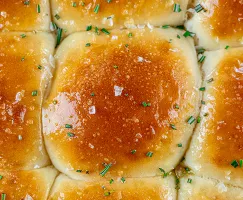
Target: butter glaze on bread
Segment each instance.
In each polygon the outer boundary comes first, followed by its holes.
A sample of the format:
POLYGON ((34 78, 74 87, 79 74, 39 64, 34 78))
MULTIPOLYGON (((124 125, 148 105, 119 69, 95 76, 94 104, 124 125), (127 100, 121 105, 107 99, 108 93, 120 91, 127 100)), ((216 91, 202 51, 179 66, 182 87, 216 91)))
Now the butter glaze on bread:
POLYGON ((243 190, 242 188, 234 187, 231 185, 224 184, 224 183, 214 179, 210 179, 191 175, 189 176, 183 177, 180 181, 180 188, 178 192, 178 200, 242 200, 243 198, 243 190), (191 180, 191 183, 188 183, 188 180, 191 180))
POLYGON ((188 118, 192 116, 196 117, 198 112, 199 98, 200 74, 191 38, 177 38, 177 34, 181 35, 184 33, 173 29, 152 29, 133 29, 131 30, 114 30, 108 35, 103 34, 98 36, 94 33, 77 33, 67 37, 59 48, 56 55, 56 71, 52 86, 52 90, 43 107, 43 128, 46 145, 53 164, 62 172, 67 174, 76 179, 81 179, 86 176, 92 178, 97 177, 107 163, 113 165, 105 176, 114 175, 123 175, 127 177, 141 177, 161 174, 159 166, 170 172, 179 162, 183 155, 194 126, 187 123, 188 118), (77 173, 76 170, 82 170, 82 173, 77 173), (133 37, 128 37, 131 32, 133 37), (173 43, 169 42, 173 37, 173 43), (179 109, 175 108, 178 103, 179 109), (136 153, 131 152, 136 149, 136 153), (177 146, 181 143, 182 147, 177 146))
POLYGON ((68 0, 51 0, 52 10, 52 14, 53 18, 59 27, 66 29, 67 33, 78 31, 82 31, 86 30, 86 26, 93 25, 93 31, 96 26, 99 28, 116 29, 125 27, 130 28, 136 27, 136 25, 146 25, 148 24, 157 26, 166 25, 182 25, 186 17, 186 12, 188 0, 178 0, 175 2, 171 0, 151 0, 147 1, 143 0, 114 0, 109 3, 105 0, 95 0, 97 1, 90 0, 82 1, 85 3, 80 2, 76 2, 76 6, 73 6, 72 1, 68 0), (181 12, 173 12, 174 4, 176 3, 180 4, 181 12))
POLYGON ((55 178, 57 175, 57 170, 52 167, 46 167, 46 168, 31 170, 25 170, 21 171, 13 170, 8 170, 6 171, 0 170, 1 179, 0 181, 1 183, 0 190, 1 198, 3 195, 1 194, 6 194, 6 199, 15 200, 42 200, 47 199, 48 196, 53 183, 55 178))
POLYGON ((46 83, 50 77, 52 65, 51 61, 54 49, 54 40, 53 36, 47 33, 40 33, 36 34, 21 32, 10 33, 0 33, 0 118, 0 169, 15 169, 30 169, 42 167, 49 164, 49 159, 44 146, 41 129, 41 109, 44 90, 46 83), (41 69, 37 68, 41 65, 41 69))
POLYGON ((0 32, 17 31, 49 31, 50 29, 50 13, 49 0, 30 0, 28 5, 23 2, 28 2, 27 0, 1 0, 0 3, 0 32), (39 10, 38 12, 38 8, 39 6, 39 10))
POLYGON ((120 179, 115 179, 111 182, 105 179, 93 182, 79 181, 71 179, 61 173, 57 178, 50 194, 49 200, 60 200, 58 199, 67 200, 73 199, 78 200, 89 200, 93 199, 98 200, 106 199, 117 200, 121 199, 132 200, 150 199, 157 200, 172 200, 176 199, 175 181, 175 177, 171 176, 164 178, 160 177, 142 178, 127 178, 124 184, 120 179))
POLYGON ((218 1, 210 0, 196 0, 194 6, 201 4, 206 11, 202 11, 198 13, 194 12, 192 19, 188 20, 185 24, 186 28, 191 31, 197 34, 198 40, 198 45, 211 50, 215 49, 224 48, 228 45, 231 46, 238 47, 243 45, 243 4, 241 0, 216 0, 218 1))
POLYGON ((202 105, 201 115, 202 119, 195 132, 189 149, 187 153, 185 162, 196 174, 214 178, 236 186, 242 186, 243 176, 243 172, 240 163, 243 156, 242 145, 243 147, 243 139, 242 130, 243 124, 242 120, 243 114, 242 110, 243 108, 242 100, 243 96, 243 75, 242 71, 243 61, 243 48, 231 48, 233 49, 214 51, 205 53, 206 58, 203 66, 203 70, 205 74, 204 84, 206 88, 204 96, 205 105, 202 105), (238 166, 233 167, 233 162, 237 162, 238 166), (213 78, 213 82, 207 82, 213 78))

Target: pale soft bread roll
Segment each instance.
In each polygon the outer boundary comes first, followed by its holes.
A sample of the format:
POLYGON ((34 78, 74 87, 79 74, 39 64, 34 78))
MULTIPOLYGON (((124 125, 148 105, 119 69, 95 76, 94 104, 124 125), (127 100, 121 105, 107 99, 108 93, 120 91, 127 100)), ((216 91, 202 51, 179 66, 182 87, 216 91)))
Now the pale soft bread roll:
POLYGON ((202 105, 202 109, 201 113, 202 121, 197 127, 185 160, 186 164, 197 174, 215 178, 234 185, 242 186, 243 176, 243 170, 240 166, 233 167, 231 164, 235 159, 239 166, 243 156, 243 150, 242 152, 243 140, 242 130, 243 124, 242 120, 243 114, 242 110, 243 106, 242 102, 243 94, 243 48, 233 48, 235 49, 222 50, 205 53, 206 58, 203 66, 203 70, 205 74, 205 80, 204 85, 206 89, 204 93, 204 97, 205 105, 202 105))
POLYGON ((60 200, 58 199, 67 200, 73 199, 78 200, 89 200, 93 199, 97 200, 106 199, 117 200, 121 199, 132 200, 146 200, 150 199, 155 200, 176 200, 175 177, 171 176, 164 178, 160 177, 142 178, 127 178, 123 184, 120 179, 104 180, 97 180, 93 182, 80 181, 71 179, 61 173, 57 178, 52 189, 48 200, 60 200))
POLYGON ((43 106, 43 128, 46 146, 52 161, 56 168, 76 179, 79 178, 99 176, 99 172, 103 170, 106 164, 113 165, 105 176, 114 175, 119 175, 140 177, 161 174, 159 167, 163 167, 166 172, 171 170, 178 164, 184 153, 193 130, 194 124, 188 125, 187 121, 190 116, 197 116, 199 104, 199 89, 201 79, 192 40, 182 36, 182 32, 172 29, 155 29, 151 30, 145 29, 132 29, 134 30, 113 31, 108 35, 102 34, 98 36, 93 33, 76 33, 65 39, 57 51, 56 56, 56 66, 57 70, 54 77, 51 93, 43 106), (172 124, 178 129, 173 131, 172 124), (82 173, 77 173, 76 170, 82 170, 82 173), (132 32, 132 37, 127 36, 132 32), (181 35, 180 40, 176 35, 181 35), (136 153, 130 152, 136 149, 136 153), (179 109, 175 108, 178 103, 179 109))
POLYGON ((2 199, 5 193, 6 198, 4 199, 9 200, 43 200, 47 199, 51 188, 53 184, 54 180, 57 175, 57 170, 52 167, 47 167, 45 168, 32 170, 20 171, 6 171, 0 170, 1 179, 0 182, 0 196, 2 199))
POLYGON ((51 75, 51 69, 53 66, 53 54, 55 41, 52 35, 45 33, 36 34, 20 32, 10 33, 0 33, 0 118, 0 169, 32 169, 42 167, 49 164, 49 159, 46 153, 43 141, 41 129, 41 107, 43 96, 43 91, 46 84, 51 75))
POLYGON ((186 22, 185 27, 190 31, 196 33, 198 40, 198 45, 203 47, 207 49, 213 49, 224 48, 227 46, 233 46, 238 47, 243 45, 243 4, 241 0, 219 0, 215 1, 211 0, 195 0, 194 6, 200 4, 206 9, 205 13, 203 10, 198 13, 194 13, 192 18, 186 22))
POLYGON ((178 192, 178 200, 242 200, 243 198, 243 190, 242 188, 234 187, 231 185, 224 184, 224 183, 217 180, 199 177, 197 176, 189 175, 191 176, 187 176, 180 179, 180 188, 178 192))
POLYGON ((50 29, 50 11, 49 0, 1 0, 0 3, 0 32, 17 31, 49 31, 50 29))
POLYGON ((79 1, 57 0, 51 0, 52 10, 52 16, 55 21, 59 27, 64 28, 67 33, 69 33, 82 30, 86 30, 86 26, 92 25, 93 27, 92 31, 94 31, 95 27, 112 29, 117 28, 125 28, 123 27, 132 28, 137 26, 135 25, 146 25, 150 26, 153 25, 157 26, 166 25, 180 25, 184 23, 188 0, 179 0, 175 1, 171 0, 149 0, 151 1, 139 0, 134 1, 132 0, 113 0, 109 3, 103 0, 99 0, 93 1, 94 0, 79 1), (173 11, 175 3, 179 4, 182 12, 175 12, 173 11), (97 13, 93 11, 98 8, 99 6, 97 13))

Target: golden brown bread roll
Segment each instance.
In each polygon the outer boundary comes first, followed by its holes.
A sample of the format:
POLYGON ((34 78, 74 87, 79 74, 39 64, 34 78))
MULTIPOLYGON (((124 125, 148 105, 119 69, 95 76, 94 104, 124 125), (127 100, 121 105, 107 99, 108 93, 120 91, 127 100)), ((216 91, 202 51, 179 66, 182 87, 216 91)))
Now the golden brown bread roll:
POLYGON ((180 0, 176 1, 168 0, 152 0, 148 1, 144 0, 120 0, 112 1, 98 0, 94 1, 92 0, 80 1, 58 0, 51 0, 52 10, 52 15, 55 22, 59 27, 64 28, 67 33, 69 33, 82 30, 82 31, 86 30, 87 26, 93 25, 93 30, 96 28, 94 27, 111 29, 118 28, 132 28, 137 26, 135 25, 146 25, 150 26, 155 25, 155 26, 168 25, 182 25, 186 17, 185 15, 187 7, 188 0, 180 0), (173 11, 175 4, 179 4, 178 5, 181 11, 179 12, 175 12, 173 11))
POLYGON ((1 0, 0 3, 0 31, 6 32, 11 31, 49 31, 50 27, 50 10, 49 1, 47 0, 1 0))
POLYGON ((44 88, 51 75, 51 68, 53 67, 53 63, 54 40, 53 36, 46 33, 41 33, 35 34, 22 32, 0 33, 0 169, 30 169, 42 167, 49 164, 49 160, 43 142, 41 130, 41 110, 44 88))
POLYGON ((243 189, 241 188, 231 186, 233 185, 224 184, 224 183, 214 179, 210 179, 191 175, 183 177, 180 181, 180 188, 178 192, 178 200, 242 200, 243 198, 243 189))
POLYGON ((137 177, 152 176, 160 173, 159 166, 167 172, 171 170, 178 164, 184 153, 195 123, 190 124, 186 121, 192 116, 196 118, 198 111, 199 99, 200 75, 192 40, 182 36, 184 32, 173 29, 134 29, 121 31, 115 30, 108 35, 104 34, 98 36, 94 33, 76 33, 67 37, 57 51, 56 58, 56 65, 57 69, 53 82, 51 92, 43 107, 43 128, 47 149, 54 165, 62 172, 67 174, 76 179, 84 178, 86 176, 92 178, 96 176, 108 165, 112 165, 105 176, 118 175, 137 177))
POLYGON ((192 19, 188 20, 185 25, 188 30, 193 32, 197 34, 198 40, 198 45, 208 49, 213 49, 224 48, 227 46, 234 46, 238 47, 243 45, 243 4, 241 0, 219 0, 215 1, 211 0, 196 0, 194 4, 195 7, 199 5, 198 10, 202 10, 199 12, 194 11, 192 19))
POLYGON ((193 169, 196 174, 214 178, 235 185, 242 186, 243 176, 242 164, 243 153, 242 149, 243 143, 243 139, 242 130, 243 124, 242 120, 243 114, 242 110, 243 108, 242 100, 243 96, 243 48, 230 48, 227 50, 223 50, 208 52, 205 53, 206 58, 203 66, 203 70, 205 74, 204 81, 205 90, 203 98, 206 104, 202 106, 201 117, 202 119, 195 132, 188 152, 186 156, 186 164, 193 169))
POLYGON ((150 200, 148 199, 157 200, 175 200, 177 193, 175 189, 175 177, 171 176, 164 178, 160 177, 142 178, 127 178, 124 183, 119 179, 101 180, 93 182, 79 181, 71 179, 66 176, 62 174, 57 177, 54 186, 53 184, 52 190, 48 199, 51 200, 60 200, 58 199, 67 200, 97 200, 106 199, 117 200, 121 199, 132 200, 139 200, 143 199, 150 200))
POLYGON ((20 171, 14 170, 10 170, 6 171, 0 170, 0 195, 1 199, 5 200, 42 200, 47 199, 48 196, 53 183, 55 178, 57 175, 57 171, 55 168, 51 167, 46 167, 46 168, 31 170, 20 171))

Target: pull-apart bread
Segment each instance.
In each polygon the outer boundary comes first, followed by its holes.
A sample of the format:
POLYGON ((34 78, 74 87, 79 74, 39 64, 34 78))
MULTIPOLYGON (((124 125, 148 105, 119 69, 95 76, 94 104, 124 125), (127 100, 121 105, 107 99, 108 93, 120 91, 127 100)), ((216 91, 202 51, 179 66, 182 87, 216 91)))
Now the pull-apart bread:
POLYGON ((143 199, 150 200, 175 200, 177 193, 175 187, 175 177, 171 176, 164 178, 160 177, 146 178, 128 178, 123 182, 119 179, 112 179, 108 181, 102 180, 97 181, 93 182, 88 182, 77 180, 73 180, 62 174, 57 177, 57 178, 50 194, 49 200, 57 200, 61 199, 64 200, 69 200, 73 199, 78 200, 101 200, 105 199, 116 200, 120 199, 133 200, 139 200, 143 199))
POLYGON ((202 105, 201 114, 202 121, 197 127, 187 154, 185 162, 197 175, 208 177, 212 177, 230 184, 242 187, 243 177, 242 163, 243 153, 243 123, 242 119, 243 115, 243 105, 242 101, 243 95, 243 48, 228 48, 230 49, 207 52, 205 54, 206 58, 203 65, 204 79, 204 85, 205 89, 203 99, 204 105, 202 105))
POLYGON ((150 26, 173 25, 182 25, 186 18, 185 14, 187 9, 188 0, 177 0, 176 2, 172 0, 111 0, 94 0, 77 1, 63 0, 51 0, 52 12, 52 16, 56 24, 60 27, 64 29, 69 33, 77 31, 82 31, 86 30, 87 26, 92 25, 94 29, 95 27, 100 28, 114 29, 121 28, 133 28, 137 26, 147 25, 150 26), (177 7, 175 9, 174 7, 176 3, 177 7), (177 12, 173 11, 177 8, 177 12))
POLYGON ((211 50, 213 49, 224 48, 227 46, 234 46, 236 47, 243 46, 243 4, 242 0, 195 0, 194 7, 197 9, 192 9, 193 17, 185 23, 186 28, 190 31, 196 34, 198 41, 198 45, 211 50))
POLYGON ((188 119, 197 118, 199 105, 199 88, 201 84, 201 78, 192 39, 183 37, 184 32, 170 28, 171 29, 148 29, 114 30, 107 34, 97 35, 91 32, 84 32, 72 34, 66 38, 58 49, 56 55, 56 72, 54 77, 50 94, 43 106, 43 131, 47 149, 53 163, 57 169, 75 179, 92 178, 99 175, 102 170, 108 168, 106 176, 144 177, 148 176, 161 175, 160 167, 167 172, 173 169, 180 161, 184 153, 195 124, 188 123, 188 119))
POLYGON ((46 33, 39 33, 37 34, 21 32, 0 33, 0 169, 30 169, 39 168, 50 164, 48 156, 46 152, 42 137, 41 110, 44 89, 47 81, 51 74, 51 70, 53 63, 54 40, 53 36, 46 33))
POLYGON ((49 0, 0 0, 0 32, 17 31, 49 31, 50 29, 50 18, 51 20, 50 11, 49 0))

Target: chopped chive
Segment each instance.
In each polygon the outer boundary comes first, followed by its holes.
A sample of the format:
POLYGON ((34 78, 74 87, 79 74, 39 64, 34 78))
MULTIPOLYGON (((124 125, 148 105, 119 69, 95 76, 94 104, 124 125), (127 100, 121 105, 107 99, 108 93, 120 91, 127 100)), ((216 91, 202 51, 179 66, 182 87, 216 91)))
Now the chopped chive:
POLYGON ((111 193, 109 191, 105 191, 107 192, 104 192, 104 196, 110 196, 111 193))
POLYGON ((18 135, 18 140, 22 141, 21 140, 23 139, 22 135, 18 135))
POLYGON ((86 27, 86 31, 90 31, 92 29, 92 25, 86 27))
POLYGON ((1 195, 1 200, 6 200, 6 195, 7 194, 3 193, 1 195))
POLYGON ((205 101, 201 100, 201 104, 205 105, 207 103, 205 101))
POLYGON ((225 48, 227 50, 229 48, 228 44, 225 48))
POLYGON ((67 135, 69 137, 74 137, 76 135, 70 132, 68 132, 67 135))
POLYGON ((97 14, 99 10, 100 6, 101 5, 97 4, 94 9, 94 12, 97 14))
POLYGON ((199 54, 203 54, 205 51, 205 49, 203 48, 199 48, 201 49, 197 49, 197 53, 199 54))
POLYGON ((100 172, 100 174, 102 177, 105 176, 105 175, 108 171, 112 165, 111 164, 107 164, 104 169, 100 172))
POLYGON ((180 39, 181 38, 180 35, 177 34, 177 38, 180 39))
POLYGON ((173 10, 175 12, 181 12, 180 4, 176 4, 175 2, 173 10))
POLYGON ((174 107, 175 109, 179 109, 179 105, 177 104, 175 104, 174 107))
POLYGON ((125 44, 126 49, 128 47, 130 46, 127 44, 125 44))
POLYGON ((112 66, 115 68, 113 69, 118 69, 118 66, 116 65, 112 66))
POLYGON ((35 91, 32 91, 32 96, 37 96, 38 95, 38 91, 37 90, 33 90, 35 91))
POLYGON ((170 126, 173 130, 177 130, 176 126, 174 124, 170 124, 170 126))
POLYGON ((110 179, 109 183, 111 184, 115 181, 113 179, 110 179))
POLYGON ((180 143, 176 145, 179 147, 182 147, 182 144, 180 143))
POLYGON ((51 24, 53 31, 57 29, 58 28, 56 24, 53 22, 51 22, 51 24))
POLYGON ((126 183, 124 182, 126 181, 124 177, 122 177, 121 180, 122 183, 126 183))
POLYGON ((207 89, 204 87, 199 88, 200 91, 205 91, 207 89))
POLYGON ((25 38, 27 36, 24 34, 19 35, 22 37, 20 38, 25 38))
POLYGON ((179 185, 180 181, 176 176, 176 185, 175 189, 179 189, 180 188, 179 185))
POLYGON ((159 169, 163 174, 163 178, 167 177, 168 176, 168 172, 167 174, 164 169, 160 168, 159 169))
POLYGON ((127 93, 124 94, 127 98, 128 94, 127 93))
POLYGON ((95 93, 93 92, 89 95, 94 96, 95 96, 95 93))
POLYGON ((111 33, 109 31, 104 28, 102 28, 101 31, 106 34, 109 35, 111 33))
POLYGON ((169 25, 165 25, 161 27, 164 29, 170 28, 170 26, 169 25))
POLYGON ((80 169, 76 170, 76 172, 81 173, 82 171, 83 170, 78 170, 80 169))
POLYGON ((57 30, 57 36, 56 47, 60 44, 62 36, 62 33, 63 29, 59 28, 57 30))
POLYGON ((72 125, 68 124, 65 124, 65 128, 72 128, 72 125))
POLYGON ((81 4, 83 6, 85 6, 85 2, 82 1, 81 4))
POLYGON ((239 166, 238 162, 235 160, 234 159, 231 163, 231 165, 235 168, 239 166))
POLYGON ((24 5, 29 5, 30 3, 30 1, 29 0, 25 0, 24 3, 24 5))
POLYGON ((202 11, 203 9, 204 11, 204 9, 201 4, 199 4, 195 7, 195 11, 198 13, 202 11))
POLYGON ((54 17, 58 20, 60 19, 60 17, 57 13, 54 17))
POLYGON ((22 56, 21 61, 24 61, 25 59, 25 57, 23 57, 22 56))
POLYGON ((40 13, 41 11, 40 5, 38 3, 37 8, 37 13, 40 13))
POLYGON ((132 152, 130 153, 135 154, 136 152, 136 150, 134 149, 130 151, 132 152))
POLYGON ((142 106, 145 107, 150 107, 151 105, 151 103, 147 102, 149 103, 145 102, 142 102, 142 106))
POLYGON ((192 124, 195 120, 196 119, 192 116, 191 115, 187 121, 188 124, 192 124))
POLYGON ((200 123, 201 122, 201 118, 202 117, 198 116, 197 121, 197 123, 200 123))
POLYGON ((100 34, 99 31, 98 27, 95 27, 95 32, 98 36, 100 34))
POLYGON ((3 176, 1 174, 0 176, 0 180, 2 180, 3 176))
POLYGON ((147 152, 146 155, 148 157, 152 157, 153 156, 153 152, 147 152))
POLYGON ((189 37, 187 36, 194 37, 195 35, 195 33, 187 31, 182 35, 185 37, 189 37))
POLYGON ((206 56, 202 55, 198 61, 199 63, 203 63, 204 59, 205 61, 206 56))
POLYGON ((187 183, 192 183, 192 179, 188 178, 187 183))
POLYGON ((108 4, 109 3, 113 0, 107 0, 108 4))
POLYGON ((72 2, 72 7, 77 7, 77 3, 76 2, 72 2))
POLYGON ((239 163, 239 164, 242 169, 243 165, 243 160, 241 159, 240 158, 239 163))
POLYGON ((133 36, 131 32, 128 34, 129 39, 130 38, 133 36))
POLYGON ((189 172, 191 170, 187 167, 185 167, 185 171, 189 172))
POLYGON ((85 47, 90 47, 91 45, 91 43, 86 43, 85 47))
POLYGON ((207 79, 207 83, 210 83, 214 81, 213 77, 212 79, 211 77, 208 81, 207 79))
POLYGON ((43 68, 41 67, 43 66, 39 65, 36 67, 41 70, 43 68))
POLYGON ((184 25, 179 25, 175 27, 178 29, 184 30, 185 29, 184 25))

